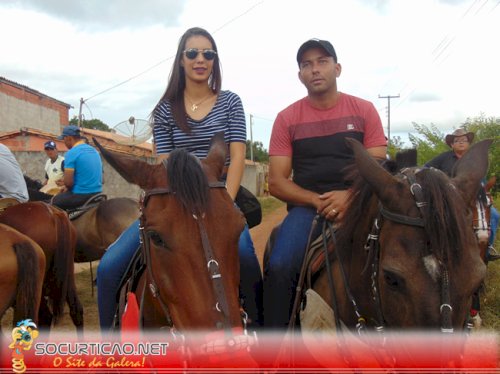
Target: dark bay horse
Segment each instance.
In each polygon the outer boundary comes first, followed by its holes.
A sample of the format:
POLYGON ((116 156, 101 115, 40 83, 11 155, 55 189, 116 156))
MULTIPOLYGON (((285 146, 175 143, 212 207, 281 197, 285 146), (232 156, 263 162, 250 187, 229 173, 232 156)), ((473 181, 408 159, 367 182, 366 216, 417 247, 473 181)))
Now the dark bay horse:
POLYGON ((227 154, 222 132, 214 137, 207 158, 200 160, 183 149, 174 150, 162 164, 153 165, 105 150, 96 142, 106 160, 129 182, 139 185, 145 192, 142 204, 141 226, 143 246, 142 253, 146 268, 138 282, 137 295, 140 306, 140 321, 144 329, 154 329, 170 326, 171 331, 186 333, 190 331, 209 331, 212 339, 222 341, 226 336, 238 340, 243 338, 243 324, 238 295, 239 275, 238 241, 245 223, 243 215, 235 206, 220 179, 227 154))
POLYGON ((334 324, 340 329, 341 323, 353 328, 366 326, 419 329, 435 329, 447 332, 464 328, 473 294, 485 277, 486 269, 479 255, 478 246, 471 224, 470 207, 476 199, 481 180, 486 173, 488 162, 487 152, 491 141, 487 140, 475 144, 456 164, 456 177, 450 179, 441 171, 431 168, 426 169, 410 168, 404 169, 396 176, 390 174, 371 157, 359 142, 348 140, 354 152, 356 168, 359 173, 352 188, 350 204, 335 234, 336 244, 325 266, 314 279, 312 287, 335 311, 334 324))
POLYGON ((46 260, 46 266, 43 284, 43 296, 47 298, 51 308, 43 300, 40 306, 39 323, 40 327, 50 328, 52 322, 57 323, 64 311, 64 302, 68 303, 71 317, 79 333, 83 333, 83 308, 77 295, 74 274, 74 254, 76 242, 76 230, 71 224, 66 213, 58 208, 42 202, 29 202, 8 207, 0 215, 0 222, 14 228, 29 237, 39 245, 44 252, 46 260))
POLYGON ((25 235, 6 225, 0 223, 0 320, 8 308, 14 306, 14 312, 13 325, 20 321, 29 318, 36 322, 38 319, 38 313, 42 295, 42 286, 45 269, 45 256, 39 245, 25 235))

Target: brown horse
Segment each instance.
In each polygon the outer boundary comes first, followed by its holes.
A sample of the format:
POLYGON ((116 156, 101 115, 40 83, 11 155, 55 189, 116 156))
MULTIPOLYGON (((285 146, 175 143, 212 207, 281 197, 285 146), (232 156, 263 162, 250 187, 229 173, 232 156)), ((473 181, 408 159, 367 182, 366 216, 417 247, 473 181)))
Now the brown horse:
POLYGON ((46 259, 46 267, 43 285, 43 295, 47 298, 51 308, 42 300, 40 307, 39 323, 41 327, 51 327, 53 318, 56 324, 63 313, 65 300, 68 304, 71 317, 79 333, 83 333, 83 308, 78 298, 74 276, 74 255, 76 240, 76 232, 66 213, 58 208, 42 202, 28 202, 9 207, 0 214, 0 222, 12 227, 26 235, 36 242, 43 249, 46 259))
POLYGON ((479 197, 475 204, 475 209, 473 209, 473 226, 479 245, 480 255, 484 262, 487 263, 487 253, 491 231, 490 221, 491 215, 491 208, 493 201, 490 191, 496 181, 496 177, 492 176, 484 186, 484 190, 479 192, 479 197))
POLYGON ((359 173, 352 188, 350 204, 336 231, 327 229, 336 240, 335 248, 328 252, 326 266, 315 275, 310 274, 304 277, 312 280, 312 287, 333 309, 331 320, 339 330, 343 324, 361 329, 368 326, 399 328, 440 328, 447 332, 464 327, 474 291, 478 288, 486 273, 486 268, 479 256, 478 245, 470 223, 471 219, 469 208, 476 198, 481 179, 485 175, 488 164, 487 152, 491 141, 487 140, 475 144, 456 164, 456 175, 452 180, 436 169, 406 168, 398 175, 392 176, 370 156, 359 142, 348 140, 355 154, 356 169, 359 173))
POLYGON ((207 330, 223 337, 243 338, 242 330, 243 324, 238 297, 239 272, 238 241, 245 224, 243 215, 235 206, 220 179, 227 154, 227 149, 222 133, 214 137, 207 158, 200 160, 183 149, 174 150, 163 164, 153 165, 107 151, 98 145, 104 158, 128 181, 137 184, 146 191, 142 204, 141 228, 143 245, 142 252, 146 267, 138 283, 137 298, 141 306, 140 318, 143 328, 155 328, 166 326, 181 332, 207 330))
MULTIPOLYGON (((75 255, 75 262, 89 262, 98 260, 102 257, 109 245, 115 241, 121 233, 133 223, 140 215, 138 201, 130 198, 113 198, 111 199, 102 201, 98 206, 91 208, 71 221, 77 231, 77 243, 75 255)), ((53 196, 39 191, 42 186, 40 182, 25 176, 25 180, 27 184, 29 193, 30 201, 41 201, 49 203, 53 196)))
POLYGON ((113 198, 108 200, 103 201, 96 207, 91 208, 80 216, 71 221, 77 232, 77 241, 75 257, 75 262, 87 262, 99 260, 104 254, 109 245, 113 243, 123 231, 129 227, 140 215, 139 206, 138 201, 130 198, 113 198))
POLYGON ((39 245, 25 235, 6 225, 0 224, 0 312, 0 320, 8 308, 14 306, 14 317, 13 321, 14 327, 17 322, 29 318, 37 323, 42 291, 42 286, 45 268, 45 256, 39 245))

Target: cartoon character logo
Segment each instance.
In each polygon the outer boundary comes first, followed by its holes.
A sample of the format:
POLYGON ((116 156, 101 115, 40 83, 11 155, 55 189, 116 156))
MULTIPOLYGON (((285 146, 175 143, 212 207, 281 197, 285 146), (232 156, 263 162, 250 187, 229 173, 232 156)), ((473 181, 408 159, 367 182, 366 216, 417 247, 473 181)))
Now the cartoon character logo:
POLYGON ((26 319, 17 323, 17 325, 12 331, 12 336, 13 342, 9 346, 9 348, 13 349, 12 356, 12 364, 13 372, 18 373, 24 373, 26 370, 26 366, 24 362, 24 355, 23 351, 27 351, 31 349, 34 340, 38 337, 39 333, 36 325, 31 319, 26 319))

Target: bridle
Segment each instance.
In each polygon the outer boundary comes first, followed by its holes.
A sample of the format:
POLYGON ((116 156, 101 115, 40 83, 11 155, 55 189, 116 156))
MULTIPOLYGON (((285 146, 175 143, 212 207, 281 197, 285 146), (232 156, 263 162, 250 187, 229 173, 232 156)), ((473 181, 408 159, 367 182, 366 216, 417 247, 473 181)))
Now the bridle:
MULTIPOLYGON (((415 171, 411 169, 403 169, 401 172, 408 182, 411 193, 415 201, 415 204, 420 212, 420 217, 413 217, 396 213, 388 210, 380 204, 378 214, 374 221, 365 246, 365 250, 371 251, 373 259, 371 263, 371 285, 372 297, 376 307, 375 331, 383 332, 385 328, 385 319, 383 315, 379 283, 378 285, 379 274, 380 246, 379 237, 382 224, 384 219, 401 224, 421 228, 426 232, 427 237, 430 237, 424 218, 426 215, 424 211, 427 203, 424 199, 421 185, 416 180, 416 175, 419 170, 415 171)), ((453 333, 452 318, 452 309, 450 298, 450 287, 448 270, 445 263, 439 262, 441 273, 440 280, 440 314, 441 332, 446 333, 453 333)), ((358 321, 356 327, 358 334, 366 330, 366 320, 362 315, 352 294, 349 287, 343 264, 339 256, 338 250, 334 250, 333 254, 338 262, 347 296, 354 309, 358 321)), ((328 253, 325 228, 329 230, 334 246, 336 246, 334 229, 331 222, 325 222, 323 233, 324 241, 323 247, 325 252, 326 262, 326 269, 328 273, 328 278, 333 280, 331 271, 329 257, 331 254, 328 253)), ((330 284, 336 323, 338 328, 340 325, 339 314, 336 308, 336 299, 332 284, 330 284)), ((425 255, 432 254, 431 248, 427 247, 425 255)))
MULTIPOLYGON (((229 304, 220 271, 218 259, 215 256, 207 232, 204 221, 206 217, 204 213, 198 215, 193 213, 192 217, 197 222, 208 273, 210 277, 213 291, 215 296, 215 303, 214 308, 219 314, 219 319, 214 326, 216 330, 223 330, 226 338, 230 338, 229 340, 225 340, 225 344, 234 349, 241 349, 242 340, 240 335, 242 329, 232 328, 230 318, 229 304)), ((157 283, 152 272, 151 253, 151 249, 150 242, 152 233, 146 231, 145 226, 146 221, 144 211, 151 197, 159 195, 174 195, 177 193, 169 187, 161 187, 144 191, 141 200, 140 232, 141 242, 141 246, 145 259, 148 276, 148 287, 152 295, 158 302, 164 314, 171 332, 174 337, 181 335, 182 339, 185 339, 175 328, 167 302, 161 297, 157 283)), ((226 188, 224 181, 218 181, 207 184, 210 189, 219 189, 226 188)), ((211 346, 203 347, 209 353, 215 351, 220 350, 220 341, 214 341, 211 346), (216 345, 219 344, 219 349, 216 345)), ((241 314, 243 325, 243 334, 247 335, 246 327, 247 321, 247 315, 243 310, 241 314)), ((167 168, 167 159, 163 163, 164 167, 167 168)), ((254 344, 248 341, 248 345, 254 344)))

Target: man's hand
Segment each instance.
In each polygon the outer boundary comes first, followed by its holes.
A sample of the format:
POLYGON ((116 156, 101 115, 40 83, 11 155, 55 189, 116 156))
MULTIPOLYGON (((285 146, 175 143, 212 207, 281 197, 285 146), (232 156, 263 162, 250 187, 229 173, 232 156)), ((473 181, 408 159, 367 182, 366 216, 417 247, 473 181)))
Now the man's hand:
POLYGON ((333 191, 327 192, 319 196, 320 201, 317 210, 318 213, 327 219, 332 220, 336 218, 341 218, 345 213, 350 192, 349 190, 342 190, 338 191, 333 191))

